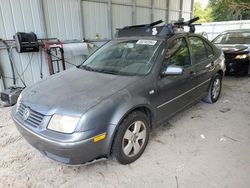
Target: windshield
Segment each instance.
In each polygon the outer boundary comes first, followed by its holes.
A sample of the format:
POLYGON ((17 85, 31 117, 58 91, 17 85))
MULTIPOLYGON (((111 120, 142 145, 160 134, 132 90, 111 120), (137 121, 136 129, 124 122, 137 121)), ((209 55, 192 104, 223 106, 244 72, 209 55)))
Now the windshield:
POLYGON ((127 75, 144 75, 148 73, 152 67, 154 54, 155 54, 161 42, 154 40, 125 40, 127 41, 119 40, 115 40, 109 42, 102 47, 89 57, 80 67, 81 68, 91 71, 101 72, 110 74, 127 75))
POLYGON ((220 35, 219 36, 215 38, 214 43, 217 44, 250 44, 250 32, 230 32, 228 33, 227 33, 220 35))

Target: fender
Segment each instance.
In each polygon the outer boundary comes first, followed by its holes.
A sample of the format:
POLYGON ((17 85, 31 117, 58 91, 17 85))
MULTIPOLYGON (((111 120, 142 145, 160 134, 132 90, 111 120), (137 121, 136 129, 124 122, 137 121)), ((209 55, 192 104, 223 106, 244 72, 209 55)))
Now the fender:
POLYGON ((100 127, 105 127, 109 125, 113 125, 117 127, 121 122, 125 116, 133 110, 140 107, 144 107, 148 109, 151 113, 152 117, 152 121, 153 123, 156 112, 153 108, 148 100, 142 96, 133 96, 133 98, 127 90, 122 92, 118 92, 116 95, 104 100, 99 104, 94 107, 88 111, 82 116, 78 126, 76 130, 76 132, 82 132, 97 128, 100 129, 100 127), (102 126, 100 126, 100 122, 102 122, 102 126))
POLYGON ((125 104, 126 105, 119 106, 117 110, 115 112, 111 120, 111 123, 115 125, 120 125, 120 124, 122 121, 129 113, 138 108, 142 108, 141 107, 145 108, 149 110, 151 114, 152 122, 154 122, 154 118, 156 114, 156 113, 155 109, 153 109, 149 102, 143 98, 138 98, 133 100, 132 100, 125 104))

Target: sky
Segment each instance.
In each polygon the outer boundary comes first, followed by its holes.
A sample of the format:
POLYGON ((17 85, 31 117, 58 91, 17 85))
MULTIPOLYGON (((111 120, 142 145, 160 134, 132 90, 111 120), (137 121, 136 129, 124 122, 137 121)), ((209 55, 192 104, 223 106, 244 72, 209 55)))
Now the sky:
POLYGON ((195 2, 201 2, 202 9, 206 9, 205 8, 207 5, 209 1, 210 0, 195 0, 195 2))

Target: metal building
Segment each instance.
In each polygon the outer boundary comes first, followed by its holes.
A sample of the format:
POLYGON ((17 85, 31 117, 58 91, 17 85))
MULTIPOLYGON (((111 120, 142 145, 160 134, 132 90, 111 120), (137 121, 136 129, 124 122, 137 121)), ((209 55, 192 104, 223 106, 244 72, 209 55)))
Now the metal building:
MULTIPOLYGON (((166 22, 176 21, 180 18, 191 19, 194 0, 106 0, 0 0, 0 38, 5 39, 13 39, 13 35, 18 31, 27 32, 35 32, 39 38, 45 38, 54 37, 62 40, 83 39, 95 39, 97 34, 102 39, 109 39, 113 37, 116 29, 127 25, 147 23, 161 19, 166 22)), ((42 52, 36 53, 29 53, 17 54, 14 49, 13 55, 13 59, 15 63, 15 69, 28 86, 40 80, 40 75, 41 69, 44 76, 48 76, 48 69, 42 52)), ((4 80, 5 86, 8 87, 12 85, 11 74, 11 70, 8 57, 6 50, 0 50, 0 71, 3 75, 3 80, 0 79, 0 92, 3 87, 2 82, 4 80)), ((76 57, 69 60, 76 64, 82 61, 82 58, 76 57)), ((20 79, 17 79, 17 85, 22 86, 20 79)))

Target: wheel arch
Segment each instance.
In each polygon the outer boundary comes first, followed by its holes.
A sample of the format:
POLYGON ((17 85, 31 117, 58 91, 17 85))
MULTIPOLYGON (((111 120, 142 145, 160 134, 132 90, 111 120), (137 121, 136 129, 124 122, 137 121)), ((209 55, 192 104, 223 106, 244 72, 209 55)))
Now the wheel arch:
POLYGON ((139 111, 144 113, 149 117, 150 125, 151 130, 153 126, 152 126, 154 122, 154 118, 155 114, 151 107, 147 104, 140 104, 135 106, 134 106, 126 110, 126 111, 120 119, 116 125, 116 127, 112 136, 112 141, 110 147, 109 155, 113 154, 112 153, 112 149, 114 142, 115 137, 118 129, 119 129, 119 127, 124 119, 131 113, 135 111, 139 111))
POLYGON ((120 125, 123 119, 129 114, 135 111, 140 111, 146 114, 150 121, 150 126, 152 129, 152 124, 154 117, 152 110, 146 105, 138 105, 128 110, 121 119, 118 124, 119 125, 120 125))
POLYGON ((223 70, 219 69, 221 70, 218 70, 217 72, 221 77, 222 79, 224 77, 224 73, 223 70))

